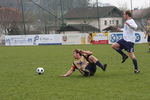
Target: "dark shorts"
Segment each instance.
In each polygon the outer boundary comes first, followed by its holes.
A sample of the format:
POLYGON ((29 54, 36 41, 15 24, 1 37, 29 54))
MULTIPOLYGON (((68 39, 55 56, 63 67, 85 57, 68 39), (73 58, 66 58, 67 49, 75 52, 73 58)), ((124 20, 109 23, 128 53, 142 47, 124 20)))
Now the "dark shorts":
POLYGON ((150 42, 150 36, 148 36, 147 41, 148 42, 150 42))
POLYGON ((95 74, 96 70, 96 65, 93 63, 89 63, 85 69, 88 71, 85 71, 84 76, 93 76, 95 74))
POLYGON ((132 53, 130 52, 134 52, 134 43, 125 41, 126 40, 122 39, 117 42, 120 46, 121 49, 125 49, 126 51, 132 53))

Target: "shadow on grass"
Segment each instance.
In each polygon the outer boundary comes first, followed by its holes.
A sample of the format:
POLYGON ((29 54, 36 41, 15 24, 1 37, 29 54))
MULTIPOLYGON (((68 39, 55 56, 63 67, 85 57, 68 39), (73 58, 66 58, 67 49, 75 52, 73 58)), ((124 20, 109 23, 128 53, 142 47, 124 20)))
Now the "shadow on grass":
POLYGON ((86 77, 81 75, 74 75, 67 77, 61 77, 63 78, 76 79, 88 79, 101 78, 114 78, 127 77, 132 77, 137 76, 141 75, 139 76, 143 75, 143 73, 139 73, 137 74, 130 72, 123 72, 121 73, 100 73, 93 75, 95 76, 90 76, 86 77))

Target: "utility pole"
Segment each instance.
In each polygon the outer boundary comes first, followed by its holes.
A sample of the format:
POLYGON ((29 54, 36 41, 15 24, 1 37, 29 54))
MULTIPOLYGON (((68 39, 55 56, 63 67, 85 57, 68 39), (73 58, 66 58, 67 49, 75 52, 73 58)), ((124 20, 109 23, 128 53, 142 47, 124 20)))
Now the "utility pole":
POLYGON ((133 13, 132 2, 132 0, 130 0, 131 9, 131 13, 133 13))
POLYGON ((98 0, 96 0, 97 8, 97 14, 98 26, 99 31, 101 31, 100 28, 100 22, 99 15, 99 11, 98 0))
POLYGON ((62 0, 60 0, 61 12, 61 20, 63 24, 64 22, 63 9, 62 0))
POLYGON ((64 22, 63 9, 62 0, 60 0, 61 13, 61 26, 63 30, 63 34, 64 32, 64 22))
POLYGON ((20 0, 22 12, 22 17, 23 23, 24 33, 26 36, 26 29, 25 22, 24 13, 24 9, 23 2, 24 1, 20 0))

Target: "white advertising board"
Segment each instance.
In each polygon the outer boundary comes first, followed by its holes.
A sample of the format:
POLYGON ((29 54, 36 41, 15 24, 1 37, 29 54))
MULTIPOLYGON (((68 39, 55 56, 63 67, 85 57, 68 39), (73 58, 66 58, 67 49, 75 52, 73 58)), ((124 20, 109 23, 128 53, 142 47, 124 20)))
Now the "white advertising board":
POLYGON ((62 37, 62 44, 65 45, 79 44, 89 44, 88 41, 88 34, 84 33, 85 34, 78 33, 76 34, 63 34, 62 37))
POLYGON ((56 34, 52 34, 50 35, 6 35, 5 38, 5 45, 8 46, 16 46, 31 45, 61 45, 62 43, 62 36, 59 34, 60 35, 56 34))
MULTIPOLYGON (((117 33, 109 33, 108 40, 109 38, 109 44, 110 44, 114 43, 123 38, 123 33, 118 32, 120 33, 115 32, 117 33)), ((147 41, 148 40, 143 37, 146 35, 142 32, 135 32, 135 43, 146 43, 147 41)))

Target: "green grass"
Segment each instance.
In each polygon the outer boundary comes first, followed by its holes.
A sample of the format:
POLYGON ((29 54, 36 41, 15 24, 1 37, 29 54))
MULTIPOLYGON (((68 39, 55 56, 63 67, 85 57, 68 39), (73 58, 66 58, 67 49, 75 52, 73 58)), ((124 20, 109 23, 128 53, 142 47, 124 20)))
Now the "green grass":
POLYGON ((110 45, 87 45, 65 46, 40 46, 18 47, 0 47, 0 100, 150 100, 150 57, 150 53, 146 52, 147 48, 147 44, 139 44, 135 46, 135 53, 139 63, 139 67, 141 70, 141 74, 133 74, 133 65, 131 60, 129 59, 123 64, 121 64, 121 56, 112 49, 110 45), (75 71, 72 76, 65 78, 58 76, 67 72, 70 68, 73 61, 72 52, 74 48, 78 48, 87 50, 91 50, 98 59, 102 62, 108 64, 108 68, 106 72, 103 72, 99 67, 94 77, 85 77, 81 76, 79 72, 75 71), (42 67, 45 69, 45 73, 42 75, 37 75, 35 71, 37 67, 42 67))

